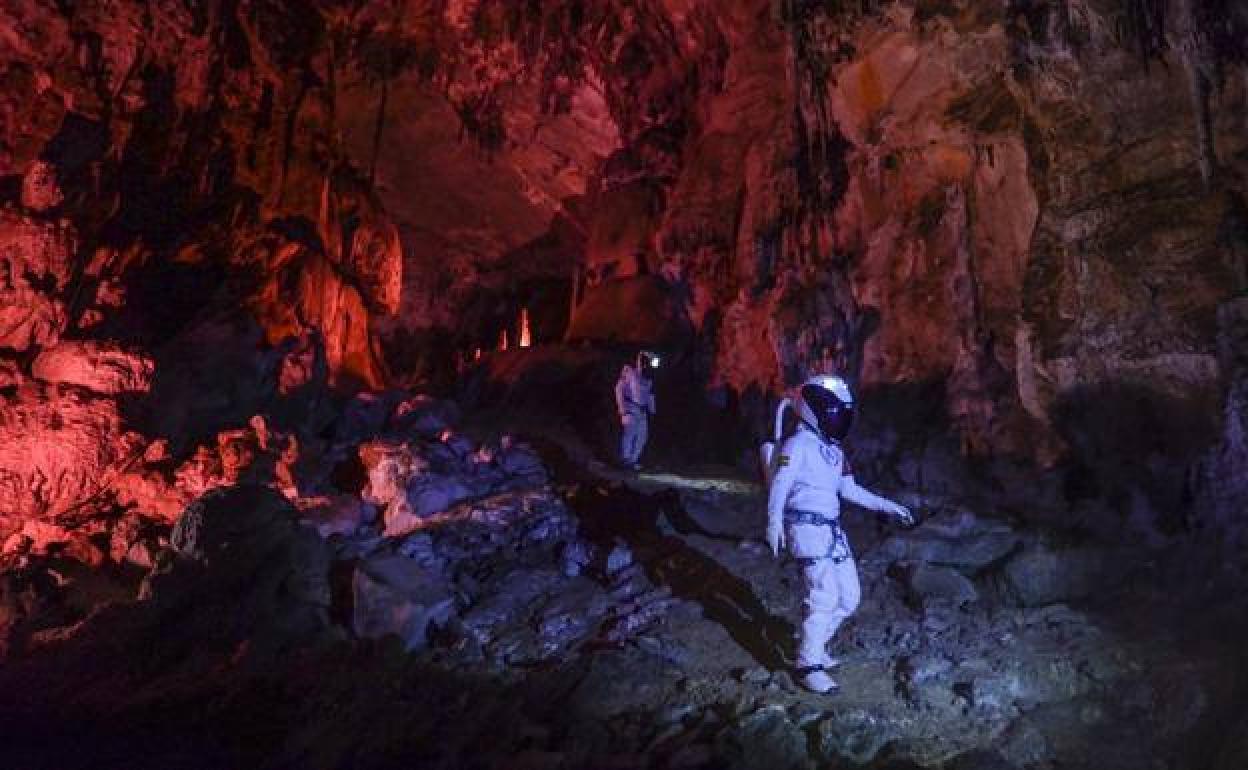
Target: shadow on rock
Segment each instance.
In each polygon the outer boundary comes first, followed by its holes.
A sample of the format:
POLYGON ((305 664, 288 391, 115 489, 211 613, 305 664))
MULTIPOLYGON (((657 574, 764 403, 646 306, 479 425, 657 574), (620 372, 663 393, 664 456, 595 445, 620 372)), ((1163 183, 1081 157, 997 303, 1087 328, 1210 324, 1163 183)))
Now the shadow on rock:
POLYGON ((670 491, 648 496, 617 483, 617 485, 578 486, 568 503, 581 517, 581 529, 586 538, 608 552, 618 542, 626 543, 653 583, 669 586, 675 595, 699 604, 708 618, 724 627, 737 643, 762 665, 773 670, 788 667, 794 633, 792 624, 770 614, 749 583, 674 535, 664 534, 660 518, 678 532, 688 534, 703 531, 685 511, 679 495, 670 491))

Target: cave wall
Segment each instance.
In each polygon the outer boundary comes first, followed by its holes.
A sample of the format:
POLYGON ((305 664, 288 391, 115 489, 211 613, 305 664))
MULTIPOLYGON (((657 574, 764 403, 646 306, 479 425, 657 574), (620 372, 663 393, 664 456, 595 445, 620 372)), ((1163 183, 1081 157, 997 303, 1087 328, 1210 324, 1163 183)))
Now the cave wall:
MULTIPOLYGON (((484 1, 444 8, 459 54, 443 97, 455 108, 469 91, 491 108, 460 125, 477 144, 436 153, 447 142, 415 119, 399 122, 389 172, 419 185, 443 178, 460 212, 452 217, 414 188, 388 206, 426 233, 412 251, 436 254, 437 270, 409 253, 409 299, 425 309, 404 319, 445 325, 465 296, 533 272, 566 273, 599 337, 640 341, 628 313, 617 310, 614 330, 601 323, 631 290, 597 286, 650 274, 667 282, 702 344, 714 348, 713 384, 775 392, 812 367, 835 365, 866 385, 947 379, 949 407, 972 450, 1034 453, 1051 460, 1062 448, 1054 408, 1072 394, 1121 382, 1146 384, 1202 410, 1219 388, 1214 348, 1216 306, 1235 290, 1241 256, 1225 237, 1242 199, 1244 80, 1240 61, 1225 61, 1217 85, 1203 102, 1192 96, 1193 63, 1179 11, 1159 33, 1136 30, 1133 4, 1106 2, 964 7, 943 3, 837 4, 741 2, 545 3, 522 8, 484 1), (508 264, 518 244, 541 236, 559 206, 576 233, 544 264, 508 264), (420 150, 459 170, 487 163, 495 182, 484 189, 401 153, 420 150), (511 191, 512 178, 563 180, 528 193, 529 206, 511 191), (562 176, 553 172, 541 152, 563 155, 562 176), (1142 53, 1137 36, 1161 35, 1151 54, 1142 53), (1202 114, 1207 112, 1211 150, 1202 143, 1202 114), (454 246, 428 245, 451 233, 454 246)), ((640 336, 666 335, 671 323, 640 336)))
MULTIPOLYGON (((1093 495, 1125 515, 1171 516, 1191 505, 1193 477, 1216 442, 1226 443, 1225 401, 1236 375, 1218 359, 1219 308, 1245 287, 1245 117, 1248 113, 1241 14, 1217 3, 1147 4, 1108 1, 1010 4, 742 2, 640 3, 627 15, 607 3, 545 3, 500 25, 502 39, 517 42, 545 92, 559 93, 561 80, 544 78, 552 62, 571 62, 603 94, 618 140, 570 211, 585 239, 570 266, 577 287, 571 337, 672 346, 716 403, 731 403, 760 430, 771 398, 812 370, 845 372, 866 393, 925 383, 968 456, 1017 458, 1065 473, 1068 498, 1093 495), (637 299, 642 280, 666 285, 671 303, 637 299), (614 41, 595 56, 581 56, 577 35, 614 41), (567 24, 570 6, 588 9, 580 26, 567 24), (564 37, 540 35, 558 18, 564 37)), ((462 5, 488 18, 498 6, 484 1, 462 5)), ((507 131, 506 147, 525 141, 507 131)))
POLYGON ((0 7, 0 376, 0 534, 4 551, 55 544, 83 562, 145 563, 156 533, 204 490, 236 482, 256 456, 289 450, 290 456, 315 454, 327 392, 384 386, 389 376, 376 339, 381 320, 398 311, 402 266, 397 231, 361 175, 338 149, 332 64, 325 45, 339 9, 270 3, 108 2, 12 2, 0 7))
MULTIPOLYGON (((108 306, 159 306, 163 282, 143 278, 174 263, 201 272, 193 297, 177 298, 186 304, 250 307, 273 344, 309 328, 325 329, 332 372, 344 384, 381 385, 386 375, 373 343, 375 320, 397 312, 402 271, 397 233, 370 191, 337 148, 332 57, 325 50, 335 17, 271 3, 89 2, 66 4, 7 2, 0 18, 7 39, 0 60, 5 79, 0 177, 8 179, 6 205, 34 221, 51 223, 73 234, 67 279, 44 291, 34 284, 19 287, 66 308, 37 340, 45 346, 64 334, 124 337, 147 344, 166 337, 199 308, 179 308, 169 315, 130 313, 125 324, 108 306)), ((12 276, 24 275, 20 260, 42 262, 53 256, 31 253, 18 232, 7 231, 12 276)), ((20 353, 32 347, 29 333, 0 341, 0 346, 20 353)))
MULTIPOLYGON (((0 8, 0 200, 0 293, 0 387, 20 404, 60 397, 67 384, 33 363, 44 354, 101 367, 100 349, 117 352, 136 372, 153 362, 152 392, 180 414, 108 429, 115 447, 129 428, 164 434, 183 452, 282 393, 279 372, 311 372, 300 360, 323 361, 325 381, 339 390, 446 381, 479 350, 517 343, 520 312, 529 309, 538 340, 663 345, 707 395, 705 406, 763 426, 769 402, 811 370, 842 371, 866 394, 911 386, 934 400, 968 456, 1016 457, 1047 467, 1066 463, 1089 476, 1162 478, 1148 495, 1170 506, 1231 495, 1190 489, 1236 454, 1236 368, 1217 350, 1233 312, 1218 309, 1247 284, 1248 208, 1244 207, 1248 69, 1240 42, 1248 23, 1235 3, 1086 0, 992 4, 910 0, 845 4, 804 0, 548 0, 377 0, 15 3, 0 8), (250 355, 240 380, 223 348, 250 355)), ((102 425, 114 411, 153 415, 161 407, 132 408, 146 390, 98 385, 102 425)))

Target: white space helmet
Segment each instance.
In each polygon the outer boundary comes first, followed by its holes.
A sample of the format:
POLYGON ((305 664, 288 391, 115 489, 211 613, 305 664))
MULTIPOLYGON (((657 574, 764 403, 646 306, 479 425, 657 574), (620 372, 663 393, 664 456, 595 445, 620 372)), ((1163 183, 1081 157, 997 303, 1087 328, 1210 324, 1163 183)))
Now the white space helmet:
POLYGON ((807 379, 800 388, 801 404, 800 409, 802 420, 810 427, 822 435, 825 440, 838 442, 844 439, 848 433, 854 419, 854 404, 852 392, 847 382, 839 376, 827 375, 817 375, 807 379))

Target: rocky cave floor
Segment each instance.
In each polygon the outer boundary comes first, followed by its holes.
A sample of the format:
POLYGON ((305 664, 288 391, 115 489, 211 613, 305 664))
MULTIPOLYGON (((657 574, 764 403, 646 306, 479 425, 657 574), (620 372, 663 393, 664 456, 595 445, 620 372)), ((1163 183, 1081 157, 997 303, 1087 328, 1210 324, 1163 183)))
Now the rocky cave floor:
MULTIPOLYGON (((1226 589, 1227 571, 1187 556, 1182 543, 1149 553, 1078 544, 945 499, 910 499, 924 516, 918 527, 902 531, 859 512, 847 514, 864 584, 863 605, 834 641, 841 692, 823 697, 796 688, 789 672, 801 602, 799 569, 766 550, 760 487, 727 473, 615 473, 560 432, 503 439, 508 427, 481 420, 457 433, 450 404, 364 395, 338 418, 338 444, 358 453, 367 482, 353 504, 302 512, 258 476, 210 491, 186 510, 147 568, 88 568, 66 555, 5 555, 4 590, 9 659, 0 668, 0 725, 7 767, 253 767, 628 768, 766 767, 1121 768, 1238 768, 1246 755, 1230 725, 1242 678, 1243 602, 1226 589)), ((353 486, 340 464, 337 483, 353 486)))

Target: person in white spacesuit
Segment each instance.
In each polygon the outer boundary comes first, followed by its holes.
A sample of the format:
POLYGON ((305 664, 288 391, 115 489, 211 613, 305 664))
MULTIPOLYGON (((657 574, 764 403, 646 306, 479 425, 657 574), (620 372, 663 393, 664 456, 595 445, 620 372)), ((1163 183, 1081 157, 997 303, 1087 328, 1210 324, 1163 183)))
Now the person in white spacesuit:
POLYGON ((621 427, 620 461, 624 466, 634 470, 640 470, 639 461, 647 441, 649 416, 656 412, 656 404, 653 391, 652 374, 661 365, 661 356, 649 351, 641 351, 634 362, 623 367, 615 386, 615 396, 621 427))
POLYGON ((818 376, 808 379, 800 389, 799 422, 796 433, 785 442, 772 462, 773 474, 769 493, 767 539, 775 556, 786 546, 802 566, 806 595, 797 660, 798 673, 805 687, 824 694, 838 687, 826 670, 837 663, 827 652, 827 644, 843 621, 857 609, 861 593, 855 560, 839 520, 841 498, 873 510, 894 516, 909 526, 915 521, 906 507, 868 491, 856 483, 840 442, 846 437, 854 415, 853 397, 847 383, 839 377, 818 376))

